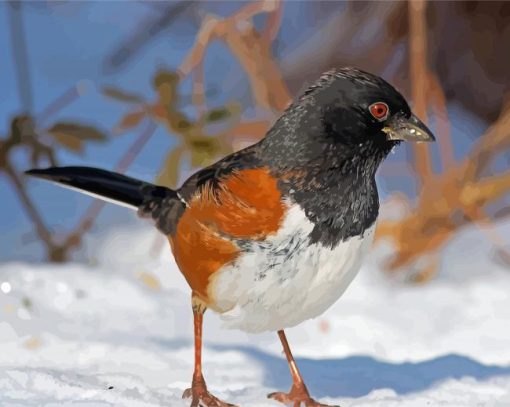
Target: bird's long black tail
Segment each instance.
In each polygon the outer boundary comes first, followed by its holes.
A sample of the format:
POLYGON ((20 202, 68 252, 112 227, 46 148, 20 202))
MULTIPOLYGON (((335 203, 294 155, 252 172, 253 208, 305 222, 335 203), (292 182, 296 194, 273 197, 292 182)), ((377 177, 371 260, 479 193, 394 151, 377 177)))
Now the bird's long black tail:
POLYGON ((33 169, 25 172, 29 175, 45 179, 96 197, 108 201, 132 208, 136 210, 145 205, 153 201, 160 201, 166 198, 170 198, 177 197, 176 192, 168 188, 142 181, 116 173, 96 168, 72 166, 73 167, 53 167, 45 169, 33 169))

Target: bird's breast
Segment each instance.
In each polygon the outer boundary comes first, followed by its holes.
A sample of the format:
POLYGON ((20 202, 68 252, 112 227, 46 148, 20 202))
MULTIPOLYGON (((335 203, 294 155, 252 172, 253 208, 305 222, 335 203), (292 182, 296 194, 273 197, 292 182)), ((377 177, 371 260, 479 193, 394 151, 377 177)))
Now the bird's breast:
POLYGON ((227 326, 253 332, 282 329, 296 325, 305 320, 320 315, 340 297, 357 273, 373 238, 374 224, 361 234, 338 242, 332 247, 319 242, 312 242, 310 236, 315 226, 306 216, 302 208, 296 203, 289 208, 278 232, 261 241, 239 242, 243 250, 235 261, 219 269, 209 282, 209 292, 215 309, 220 312, 227 326))

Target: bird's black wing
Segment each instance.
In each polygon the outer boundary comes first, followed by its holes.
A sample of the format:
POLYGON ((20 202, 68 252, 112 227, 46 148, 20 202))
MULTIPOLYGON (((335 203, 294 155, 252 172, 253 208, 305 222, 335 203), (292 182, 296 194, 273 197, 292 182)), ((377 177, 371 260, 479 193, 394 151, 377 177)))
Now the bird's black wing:
POLYGON ((207 185, 210 191, 214 191, 218 187, 220 180, 226 177, 234 171, 260 167, 262 163, 258 155, 258 144, 253 145, 227 156, 215 163, 197 172, 185 181, 182 186, 178 191, 183 200, 187 201, 198 191, 206 185, 207 185))

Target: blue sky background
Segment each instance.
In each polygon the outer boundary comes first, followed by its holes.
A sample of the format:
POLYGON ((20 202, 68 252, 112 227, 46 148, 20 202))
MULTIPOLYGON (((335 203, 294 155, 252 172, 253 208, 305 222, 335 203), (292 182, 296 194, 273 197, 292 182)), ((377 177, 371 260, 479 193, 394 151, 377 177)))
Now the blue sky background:
MULTIPOLYGON (((152 97, 151 77, 159 66, 177 67, 194 41, 197 27, 190 19, 182 18, 143 47, 136 58, 119 71, 105 72, 104 63, 108 55, 147 19, 154 18, 160 11, 161 3, 145 4, 141 2, 100 1, 94 2, 72 2, 49 9, 42 4, 22 2, 24 26, 29 52, 29 68, 31 77, 36 117, 48 104, 80 81, 86 88, 84 95, 50 121, 71 119, 98 126, 106 131, 111 130, 127 110, 127 106, 106 98, 97 90, 103 85, 115 85, 140 94, 148 98, 152 97)), ((19 205, 15 194, 6 178, 0 174, 0 260, 15 259, 40 259, 44 255, 38 242, 29 243, 32 227, 19 205)), ((212 90, 209 103, 212 107, 233 99, 245 101, 248 90, 244 76, 234 59, 223 45, 219 43, 209 48, 205 66, 207 87, 212 90)), ((73 227, 90 202, 90 198, 43 182, 30 181, 30 193, 54 230, 65 232, 73 227)), ((8 5, 0 2, 0 136, 5 137, 12 117, 22 111, 17 86, 10 39, 8 5)), ((314 27, 309 24, 311 4, 300 2, 287 2, 275 53, 279 58, 283 58, 300 44, 314 27)), ((111 169, 142 130, 136 129, 105 144, 90 145, 82 157, 63 151, 58 155, 62 164, 83 164, 111 169)), ((126 173, 149 180, 154 178, 166 153, 175 141, 160 127, 126 173)), ((472 140, 486 126, 452 104, 450 111, 457 157, 468 152, 472 140)), ((102 213, 94 229, 105 230, 118 223, 138 222, 134 214, 124 209, 108 205, 102 213)), ((380 180, 383 198, 388 190, 399 189, 411 191, 410 180, 404 176, 380 180)), ((208 4, 216 13, 225 15, 240 6, 234 2, 208 4)), ((22 152, 18 152, 14 162, 20 169, 27 165, 22 152)), ((405 152, 401 149, 389 160, 402 160, 405 152)), ((183 83, 183 94, 189 93, 189 83, 183 83)), ((335 12, 341 12, 341 4, 335 12)))

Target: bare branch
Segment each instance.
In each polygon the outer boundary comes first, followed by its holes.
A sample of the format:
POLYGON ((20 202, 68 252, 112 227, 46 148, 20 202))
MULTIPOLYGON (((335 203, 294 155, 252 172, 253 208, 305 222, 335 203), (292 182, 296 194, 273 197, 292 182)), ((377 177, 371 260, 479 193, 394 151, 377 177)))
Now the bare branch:
MULTIPOLYGON (((426 15, 426 0, 408 1, 409 11, 409 19, 410 31, 409 35, 410 45, 410 72, 412 87, 413 110, 422 120, 426 122, 427 114, 427 91, 428 87, 427 48, 426 15)), ((431 158, 428 146, 424 144, 414 146, 416 174, 422 185, 432 173, 431 158)))
POLYGON ((26 190, 25 186, 20 177, 7 158, 6 158, 2 168, 12 183, 29 217, 36 227, 36 231, 38 235, 50 251, 55 247, 50 231, 47 227, 38 211, 33 203, 26 190))
POLYGON ((17 78, 17 82, 19 93, 25 113, 31 112, 33 107, 33 100, 31 78, 29 70, 30 65, 29 62, 27 44, 23 23, 22 7, 24 6, 23 2, 13 1, 9 1, 7 5, 9 12, 9 17, 11 40, 11 49, 15 63, 17 78))
POLYGON ((86 88, 86 83, 83 81, 78 82, 78 83, 61 95, 47 106, 38 116, 36 120, 37 127, 40 128, 44 126, 48 119, 56 114, 82 96, 86 88))
POLYGON ((201 60, 195 67, 192 74, 193 87, 192 88, 192 103, 195 107, 199 116, 199 117, 207 110, 205 94, 204 73, 203 60, 201 60))
MULTIPOLYGON (((273 57, 271 47, 271 41, 276 34, 279 20, 280 6, 279 2, 269 1, 261 1, 247 4, 238 11, 230 16, 222 19, 209 15, 205 18, 194 45, 179 68, 181 79, 187 76, 202 63, 207 46, 214 40, 219 39, 223 40, 237 59, 249 77, 251 89, 256 105, 266 110, 279 112, 285 109, 291 101, 290 94, 281 74, 280 70, 273 57), (255 15, 268 12, 275 14, 268 20, 268 35, 261 35, 255 28, 251 20, 255 15)), ((203 86, 203 76, 197 76, 199 83, 195 85, 201 95, 203 86)))
POLYGON ((455 165, 455 160, 453 146, 448 118, 448 113, 446 101, 446 98, 436 75, 431 72, 428 72, 430 98, 432 102, 431 106, 433 109, 438 123, 436 131, 439 135, 438 140, 441 157, 442 169, 450 168, 451 166, 455 165))
POLYGON ((478 141, 469 157, 464 162, 464 167, 463 176, 464 180, 473 180, 480 177, 482 174, 493 161, 496 156, 510 147, 510 97, 507 97, 498 119, 486 132, 478 141))
MULTIPOLYGON (((91 229, 95 221, 105 205, 105 201, 94 200, 84 214, 76 227, 68 236, 62 246, 68 249, 79 245, 82 235, 91 229)), ((122 173, 125 172, 155 132, 156 125, 152 120, 145 130, 140 135, 130 147, 115 167, 114 171, 122 173)))
POLYGON ((268 13, 265 29, 264 27, 263 35, 267 42, 271 42, 275 40, 280 28, 282 15, 283 11, 283 6, 282 1, 278 0, 266 0, 266 3, 270 4, 265 8, 268 13), (272 9, 269 8, 272 7, 272 9))
POLYGON ((217 27, 219 20, 210 14, 205 17, 202 25, 198 33, 194 44, 181 64, 178 69, 179 74, 182 79, 189 75, 204 58, 205 51, 209 44, 218 37, 220 33, 217 27))

